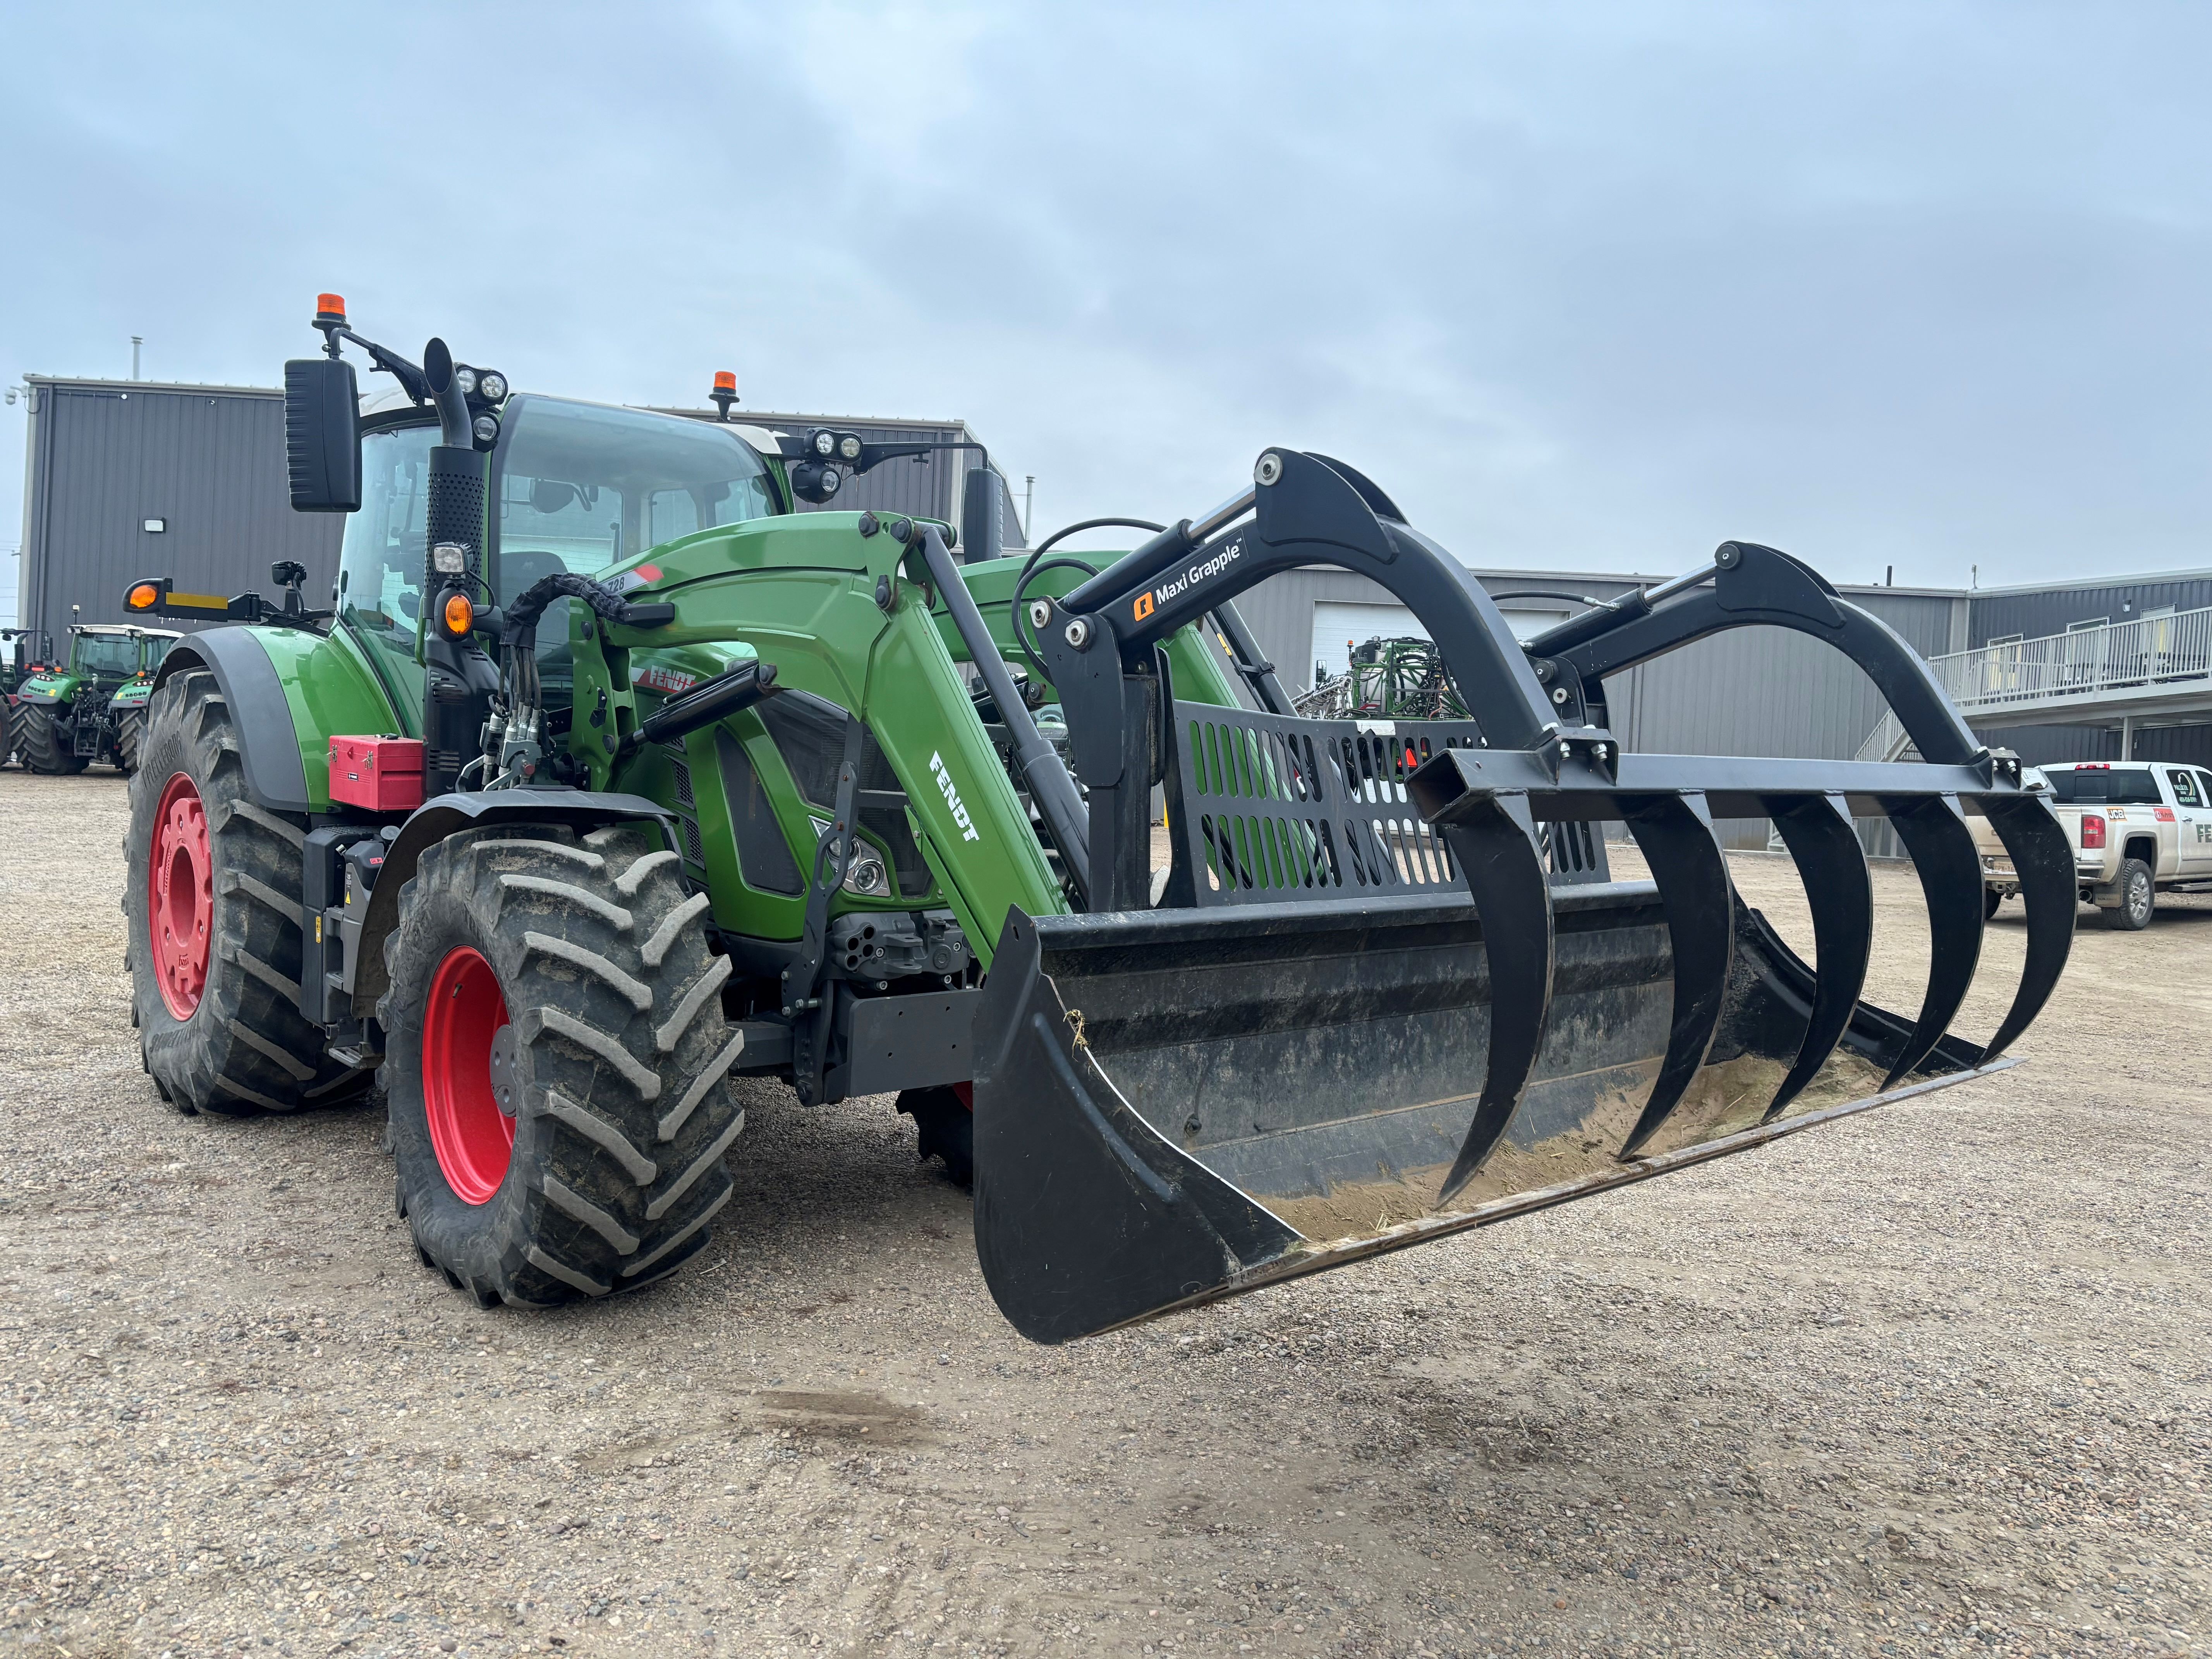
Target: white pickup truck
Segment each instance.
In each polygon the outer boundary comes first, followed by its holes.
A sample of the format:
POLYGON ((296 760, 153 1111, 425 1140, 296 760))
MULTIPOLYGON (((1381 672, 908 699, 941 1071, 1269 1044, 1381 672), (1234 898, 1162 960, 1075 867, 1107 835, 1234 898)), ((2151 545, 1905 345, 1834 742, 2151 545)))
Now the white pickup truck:
MULTIPOLYGON (((2107 927, 2135 931, 2149 925, 2158 891, 2212 890, 2212 772, 2177 763, 2062 763, 2029 770, 2025 780, 2031 790, 2045 787, 2073 846, 2081 898, 2100 908, 2107 927)), ((2019 893, 2017 875, 1988 820, 1976 816, 1968 820, 1981 853, 1985 880, 1985 914, 1994 915, 2002 901, 2019 893)))

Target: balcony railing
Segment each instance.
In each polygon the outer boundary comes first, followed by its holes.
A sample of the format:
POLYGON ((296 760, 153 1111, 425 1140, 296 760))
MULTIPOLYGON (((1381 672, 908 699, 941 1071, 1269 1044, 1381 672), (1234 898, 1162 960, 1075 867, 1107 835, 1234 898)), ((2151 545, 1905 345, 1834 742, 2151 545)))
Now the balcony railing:
MULTIPOLYGON (((2212 607, 2139 618, 2131 622, 2079 629, 2062 634, 2007 641, 1929 659, 1929 666, 1956 708, 1970 719, 2009 711, 2026 716, 2104 702, 2121 705, 2202 690, 2212 697, 2212 607)), ((1886 713, 1858 750, 1859 758, 1894 758, 1905 742, 1893 714, 1886 713)))

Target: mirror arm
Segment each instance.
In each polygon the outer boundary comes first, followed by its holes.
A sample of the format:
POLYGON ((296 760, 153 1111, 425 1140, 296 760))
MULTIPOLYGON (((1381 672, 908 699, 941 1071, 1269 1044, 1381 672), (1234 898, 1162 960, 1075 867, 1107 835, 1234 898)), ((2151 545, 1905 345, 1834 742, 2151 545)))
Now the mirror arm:
POLYGON ((341 324, 318 323, 325 337, 325 354, 335 359, 340 356, 340 340, 349 342, 362 349, 371 359, 374 370, 392 374, 415 405, 419 407, 434 401, 423 369, 341 324))

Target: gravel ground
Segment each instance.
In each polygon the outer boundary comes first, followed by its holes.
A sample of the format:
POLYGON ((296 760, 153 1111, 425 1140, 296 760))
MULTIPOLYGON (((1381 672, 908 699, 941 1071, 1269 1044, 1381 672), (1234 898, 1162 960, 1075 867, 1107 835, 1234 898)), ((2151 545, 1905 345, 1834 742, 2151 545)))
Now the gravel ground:
MULTIPOLYGON (((689 1272, 641 1296, 550 1315, 478 1312, 412 1258, 368 1109, 240 1122, 171 1115, 138 1068, 121 968, 122 784, 0 773, 0 1090, 19 1133, 0 1184, 6 1435, 0 1441, 0 1645, 41 1654, 1092 1654, 1442 1655, 2212 1654, 2206 1041, 2212 901, 2176 902, 2142 936, 2085 927, 2056 1006, 2021 1048, 2033 1064, 1661 1182, 1060 1351, 1027 1346, 1000 1322, 978 1279, 962 1195, 914 1162, 911 1127, 879 1099, 815 1111, 752 1085, 731 1226, 689 1272)), ((1881 1001, 1917 1006, 1918 900, 1910 872, 1880 870, 1881 1001)), ((1994 925, 1967 1030, 1990 1030, 2021 953, 2016 904, 1994 925)), ((1743 890, 1800 938, 1807 931, 1786 863, 1738 860, 1743 890)))

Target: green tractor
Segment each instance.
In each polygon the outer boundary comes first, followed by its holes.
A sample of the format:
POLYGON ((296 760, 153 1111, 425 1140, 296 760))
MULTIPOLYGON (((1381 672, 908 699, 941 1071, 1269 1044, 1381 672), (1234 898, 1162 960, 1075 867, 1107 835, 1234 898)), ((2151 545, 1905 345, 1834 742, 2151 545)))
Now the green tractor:
POLYGON ((108 763, 127 775, 135 769, 144 735, 147 707, 159 668, 178 635, 173 631, 132 626, 71 624, 68 660, 30 669, 13 689, 12 747, 28 769, 54 775, 75 775, 95 762, 108 763))
POLYGON ((349 514, 333 608, 134 584, 129 611, 236 622, 179 641, 161 667, 131 798, 129 951, 145 1069, 179 1110, 254 1115, 381 1094, 403 1213, 422 1261, 485 1305, 546 1306, 643 1285, 679 1267, 726 1218, 744 1116, 736 1079, 780 1079, 802 1107, 878 1096, 918 1120, 921 1148, 973 1182, 978 1258, 999 1306, 1026 1336, 1055 1342, 1638 1180, 1996 1066, 2057 981, 2075 912, 2070 849, 2046 805, 1966 731, 1911 650, 1784 554, 1731 542, 1692 573, 1520 644, 1466 571, 1352 467, 1286 448, 1261 453, 1250 485, 1112 560, 997 554, 989 512, 968 511, 964 563, 951 526, 871 512, 795 512, 911 447, 823 428, 789 433, 698 420, 520 392, 432 340, 416 364, 353 332, 336 296, 322 299, 323 355, 287 364, 288 447, 295 507, 349 514), (1828 638, 1881 684, 1928 758, 1895 766, 1621 754, 1605 722, 1604 678, 1727 627, 1758 622, 1828 638), (1364 723, 1299 716, 1237 614, 1234 597, 1273 572, 1315 562, 1369 574, 1409 606, 1437 641, 1471 718, 1364 723), (1873 905, 1850 811, 1887 812, 1920 863, 1935 937, 1927 997, 1910 1018, 1861 1004, 1873 905), (1997 825, 2031 897, 2027 976, 1988 1044, 1949 1036, 1982 937, 1981 866, 1963 811, 1997 825), (1806 872, 1820 960, 1808 966, 1734 894, 1711 821, 1749 811, 1774 817, 1806 872), (1544 825, 1626 821, 1655 878, 1629 882, 1547 862, 1544 825), (408 405, 362 418, 347 344, 399 380, 408 405), (1165 798, 1170 852, 1154 857, 1155 792, 1165 798))
POLYGON ((0 768, 18 759, 16 703, 18 688, 24 680, 42 671, 52 653, 51 636, 42 629, 0 629, 0 647, 7 647, 0 658, 0 768))

